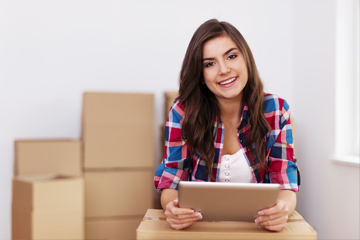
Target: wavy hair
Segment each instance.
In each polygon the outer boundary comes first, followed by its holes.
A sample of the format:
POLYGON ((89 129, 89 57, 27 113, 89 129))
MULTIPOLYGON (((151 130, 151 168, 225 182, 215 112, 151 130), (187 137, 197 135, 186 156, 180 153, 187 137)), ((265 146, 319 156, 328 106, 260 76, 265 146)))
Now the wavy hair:
POLYGON ((202 157, 206 164, 206 172, 211 175, 213 163, 215 155, 215 147, 214 142, 216 135, 213 131, 213 122, 216 116, 218 127, 220 120, 220 109, 216 97, 207 87, 203 82, 203 66, 202 62, 203 56, 203 47, 206 42, 210 40, 221 36, 228 35, 235 43, 244 57, 248 72, 248 80, 243 92, 243 97, 242 101, 247 103, 248 107, 251 129, 246 139, 246 148, 250 153, 251 160, 258 158, 261 167, 265 167, 265 156, 266 148, 264 144, 264 138, 266 133, 272 130, 263 113, 264 101, 263 85, 258 72, 251 50, 240 32, 233 26, 226 22, 220 22, 215 19, 211 19, 202 24, 195 32, 188 46, 182 65, 180 73, 179 102, 185 106, 185 115, 182 127, 182 136, 189 148, 192 155, 196 152, 202 157), (253 149, 252 144, 255 144, 255 150, 253 149))

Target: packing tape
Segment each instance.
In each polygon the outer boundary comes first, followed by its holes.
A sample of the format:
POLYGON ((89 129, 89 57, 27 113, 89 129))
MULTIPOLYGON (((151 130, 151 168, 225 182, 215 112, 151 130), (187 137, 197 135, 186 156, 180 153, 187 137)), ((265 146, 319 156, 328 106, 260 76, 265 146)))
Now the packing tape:
POLYGON ((298 222, 305 221, 305 219, 301 218, 303 219, 288 219, 287 223, 288 222, 298 222))
POLYGON ((166 217, 161 217, 149 216, 145 216, 142 221, 149 220, 165 220, 166 222, 166 217))

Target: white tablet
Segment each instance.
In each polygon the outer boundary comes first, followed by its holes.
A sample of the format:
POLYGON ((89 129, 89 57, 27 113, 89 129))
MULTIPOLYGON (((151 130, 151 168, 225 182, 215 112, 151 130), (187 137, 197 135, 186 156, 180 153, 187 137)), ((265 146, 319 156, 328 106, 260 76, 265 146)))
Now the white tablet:
POLYGON ((190 208, 202 213, 203 220, 210 221, 254 221, 257 216, 258 218, 258 211, 262 209, 274 206, 278 197, 281 187, 279 184, 240 183, 209 182, 180 181, 178 190, 179 198, 179 207, 190 208))

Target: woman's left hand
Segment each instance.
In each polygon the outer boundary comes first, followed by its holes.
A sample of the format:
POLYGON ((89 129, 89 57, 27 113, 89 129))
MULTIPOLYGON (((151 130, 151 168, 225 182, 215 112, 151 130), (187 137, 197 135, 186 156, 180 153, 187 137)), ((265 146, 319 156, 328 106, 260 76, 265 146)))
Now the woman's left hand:
POLYGON ((255 223, 259 226, 263 226, 267 229, 273 231, 280 231, 284 229, 286 225, 288 218, 288 214, 289 210, 284 200, 278 199, 275 205, 272 207, 265 209, 260 210, 259 213, 260 216, 255 219, 255 223))

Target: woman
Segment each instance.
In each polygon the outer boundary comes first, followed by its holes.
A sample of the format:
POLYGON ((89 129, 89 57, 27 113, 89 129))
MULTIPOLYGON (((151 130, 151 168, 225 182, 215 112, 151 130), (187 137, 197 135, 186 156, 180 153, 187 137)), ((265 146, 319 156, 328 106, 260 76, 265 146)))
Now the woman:
POLYGON ((293 152, 293 139, 290 121, 290 109, 286 101, 274 95, 263 93, 263 86, 250 49, 245 40, 236 28, 230 24, 213 19, 204 23, 196 30, 189 44, 183 63, 180 75, 179 97, 173 104, 166 124, 165 135, 166 142, 164 159, 158 168, 155 175, 155 186, 161 193, 161 203, 171 227, 175 229, 182 229, 188 227, 196 221, 202 218, 201 213, 185 208, 178 208, 178 194, 177 189, 179 181, 210 181, 270 183, 279 183, 282 189, 275 206, 260 211, 254 223, 272 231, 280 231, 285 228, 288 217, 294 210, 296 205, 296 197, 295 192, 299 191, 300 181, 299 174, 293 152))

